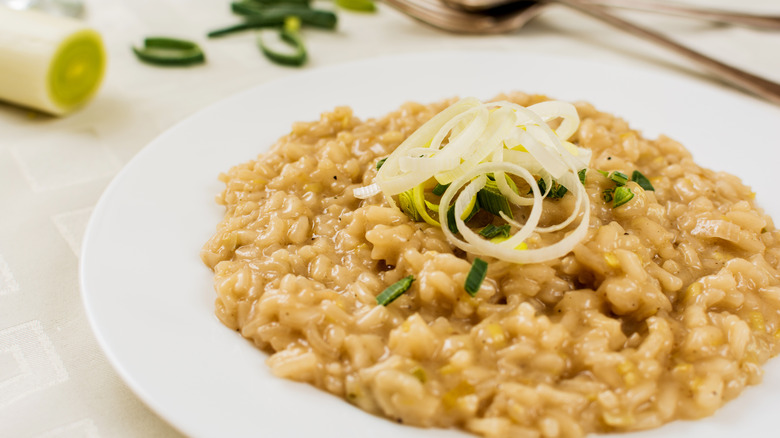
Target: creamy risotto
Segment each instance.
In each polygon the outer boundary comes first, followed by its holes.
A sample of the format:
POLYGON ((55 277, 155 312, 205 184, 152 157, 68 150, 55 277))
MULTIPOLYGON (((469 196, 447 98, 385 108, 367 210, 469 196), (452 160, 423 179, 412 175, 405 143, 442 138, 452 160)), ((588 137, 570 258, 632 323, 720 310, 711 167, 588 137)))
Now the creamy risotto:
MULTIPOLYGON (((568 254, 544 262, 517 264, 482 256, 488 263, 487 276, 473 296, 463 289, 475 256, 450 244, 441 228, 412 219, 380 195, 358 200, 352 191, 374 182, 378 163, 426 121, 455 101, 425 105, 409 103, 382 118, 361 120, 343 106, 323 115, 319 121, 297 124, 266 153, 219 176, 227 187, 217 200, 226 207, 226 216, 202 251, 202 260, 215 271, 216 313, 220 320, 270 354, 267 364, 277 376, 309 383, 330 392, 367 411, 406 424, 427 427, 458 427, 486 437, 579 437, 588 433, 649 429, 676 419, 694 419, 709 415, 762 377, 761 365, 778 352, 780 341, 780 233, 753 201, 755 194, 735 176, 698 167, 684 147, 670 138, 645 139, 624 121, 584 103, 575 104, 581 123, 569 141, 593 152, 584 184, 590 204, 587 234, 568 254), (624 183, 634 197, 618 207, 605 195, 615 184, 607 173, 637 171, 648 178, 655 191, 645 190, 635 181, 624 183), (377 294, 408 275, 415 278, 408 290, 386 306, 377 304, 377 294)), ((542 222, 555 223, 570 215, 574 197, 570 192, 557 199, 545 198, 542 222)), ((500 98, 526 106, 546 99, 542 96, 513 93, 500 98)), ((529 246, 570 233, 575 224, 546 236, 530 235, 529 246)), ((483 210, 468 222, 477 230, 496 219, 483 210)), ((525 218, 519 208, 515 219, 525 218)))

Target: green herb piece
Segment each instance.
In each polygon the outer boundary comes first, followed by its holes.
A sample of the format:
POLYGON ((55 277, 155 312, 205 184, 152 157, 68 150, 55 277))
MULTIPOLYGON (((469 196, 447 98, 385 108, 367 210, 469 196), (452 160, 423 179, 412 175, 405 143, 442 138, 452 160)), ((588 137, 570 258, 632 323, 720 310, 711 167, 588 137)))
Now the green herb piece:
POLYGON ((609 178, 609 172, 608 172, 601 170, 595 170, 599 173, 605 177, 609 178))
MULTIPOLYGON (((454 203, 449 208, 447 212, 448 226, 449 230, 454 234, 459 233, 455 219, 454 210, 454 203)), ((474 203, 473 207, 471 209, 464 212, 467 216, 463 218, 464 222, 467 222, 473 218, 473 217, 481 208, 480 202, 477 197, 474 203)))
POLYGON ((280 40, 288 45, 292 48, 292 52, 285 52, 277 51, 269 47, 265 42, 262 35, 258 35, 258 44, 263 54, 272 61, 278 64, 290 66, 301 66, 307 61, 307 53, 303 42, 298 32, 300 28, 301 21, 295 16, 290 16, 285 19, 284 27, 279 32, 280 40))
POLYGON ((337 22, 337 18, 336 14, 330 11, 318 9, 312 9, 308 5, 294 4, 279 4, 278 6, 260 7, 243 2, 231 3, 231 9, 234 13, 245 16, 251 20, 259 19, 277 19, 280 17, 283 19, 290 16, 296 16, 305 24, 310 26, 328 29, 335 29, 337 22))
POLYGON ((265 7, 281 5, 291 5, 309 6, 311 2, 310 0, 244 0, 242 3, 252 4, 261 7, 265 7))
POLYGON ((378 305, 386 306, 398 298, 409 289, 414 280, 413 274, 406 277, 389 286, 375 298, 378 305))
POLYGON ((376 9, 375 3, 371 0, 336 0, 336 5, 342 8, 353 11, 364 12, 374 12, 376 9))
POLYGON ((195 43, 190 41, 179 39, 163 37, 150 37, 144 39, 144 45, 142 48, 132 47, 132 50, 139 59, 150 64, 170 66, 186 66, 205 62, 205 57, 201 48, 195 43))
POLYGON ((621 186, 625 185, 628 181, 628 176, 621 172, 617 171, 613 171, 608 174, 608 178, 609 178, 614 182, 615 182, 617 186, 621 186))
POLYGON ((432 191, 433 194, 437 196, 441 196, 446 190, 450 185, 450 184, 443 185, 437 183, 437 184, 432 191))
POLYGON ((615 189, 614 194, 614 200, 613 209, 623 205, 632 199, 634 196, 633 192, 628 187, 624 186, 620 186, 615 189))
POLYGON ((567 193, 568 189, 564 186, 558 183, 553 180, 552 185, 549 191, 547 191, 546 183, 544 179, 540 178, 537 182, 540 190, 543 193, 547 192, 545 197, 553 199, 558 199, 563 197, 567 193))
POLYGON ((602 192, 602 198, 606 204, 607 203, 612 202, 614 198, 614 189, 607 189, 602 192))
POLYGON ((481 230, 478 234, 488 239, 491 239, 495 237, 500 235, 504 237, 509 237, 510 232, 511 228, 509 224, 504 224, 500 226, 496 226, 492 224, 489 224, 481 230))
POLYGON ((400 209, 408 216, 413 220, 418 222, 422 221, 422 217, 416 208, 414 202, 414 198, 413 189, 398 194, 399 205, 400 209))
POLYGON ((504 212, 509 218, 513 218, 513 216, 508 199, 501 193, 495 181, 488 179, 484 187, 476 194, 481 207, 498 217, 500 212, 504 212))
POLYGON ((377 161, 376 168, 378 171, 386 161, 388 157, 385 157, 377 161))
POLYGON ((253 17, 252 19, 246 22, 211 31, 206 35, 210 38, 214 38, 239 32, 248 30, 275 27, 280 26, 284 24, 284 17, 253 17))
POLYGON ((579 171, 578 170, 578 175, 579 179, 584 186, 586 179, 587 168, 584 168, 579 171))
POLYGON ((485 261, 479 258, 475 258, 466 279, 464 286, 467 293, 473 297, 475 296, 486 276, 488 265, 485 261))
POLYGON ((649 179, 645 177, 642 173, 637 170, 634 170, 631 176, 631 181, 635 182, 641 187, 645 190, 650 191, 654 191, 654 188, 649 179))

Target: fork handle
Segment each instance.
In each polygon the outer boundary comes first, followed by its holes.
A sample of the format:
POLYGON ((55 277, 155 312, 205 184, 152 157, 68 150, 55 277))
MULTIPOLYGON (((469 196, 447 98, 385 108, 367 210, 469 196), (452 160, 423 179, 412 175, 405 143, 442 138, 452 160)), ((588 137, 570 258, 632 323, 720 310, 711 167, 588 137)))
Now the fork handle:
POLYGON ((768 80, 719 61, 680 44, 661 34, 654 31, 634 24, 605 11, 603 7, 593 5, 582 0, 546 0, 546 1, 565 5, 598 19, 617 28, 639 37, 652 41, 675 52, 692 61, 731 84, 767 100, 780 105, 780 84, 768 80))
POLYGON ((654 13, 660 13, 685 17, 710 20, 715 22, 733 24, 739 24, 751 27, 770 30, 780 30, 780 16, 773 16, 752 14, 714 9, 710 8, 692 7, 686 5, 667 2, 661 2, 641 0, 585 0, 584 3, 591 3, 600 6, 606 6, 616 8, 635 10, 654 13))

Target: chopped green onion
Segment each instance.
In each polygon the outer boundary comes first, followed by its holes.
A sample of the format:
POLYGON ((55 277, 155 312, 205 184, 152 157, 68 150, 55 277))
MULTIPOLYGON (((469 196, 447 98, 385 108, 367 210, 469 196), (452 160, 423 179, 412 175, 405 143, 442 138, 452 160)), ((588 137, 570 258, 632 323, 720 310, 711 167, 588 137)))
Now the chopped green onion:
POLYGON ((376 168, 378 170, 380 169, 387 159, 389 157, 385 157, 377 161, 376 168))
POLYGON ((467 293, 473 297, 475 296, 486 276, 488 267, 487 262, 479 258, 475 258, 465 281, 464 287, 467 293))
POLYGON ((500 212, 504 212, 509 218, 513 218, 512 211, 508 200, 500 191, 495 181, 487 179, 484 187, 476 194, 481 207, 498 217, 500 212))
MULTIPOLYGON (((231 26, 212 31, 207 34, 209 38, 218 37, 246 30, 257 29, 280 26, 284 24, 286 18, 292 16, 298 17, 303 24, 326 29, 335 29, 337 22, 337 17, 333 12, 292 5, 264 8, 259 8, 246 5, 242 6, 238 6, 238 13, 247 17, 247 21, 231 26)), ((235 13, 236 11, 236 6, 232 6, 235 13)))
POLYGON ((645 190, 654 191, 654 188, 650 181, 643 174, 637 170, 634 170, 631 176, 631 181, 635 182, 641 187, 645 190))
POLYGON ((163 37, 150 37, 144 39, 144 45, 142 48, 132 47, 133 51, 138 58, 145 62, 158 65, 173 66, 183 66, 201 63, 205 62, 205 56, 201 48, 195 43, 190 41, 179 39, 163 37))
POLYGON ((606 204, 607 203, 612 202, 614 198, 614 189, 607 189, 602 192, 602 198, 606 204))
POLYGON ((437 183, 437 184, 432 191, 433 195, 439 196, 443 195, 446 190, 449 186, 450 184, 443 185, 437 183))
POLYGON ((496 226, 492 224, 489 224, 479 231, 479 235, 480 235, 488 239, 491 239, 497 236, 501 235, 505 237, 509 237, 511 229, 510 224, 504 224, 500 226, 496 226))
MULTIPOLYGON (((478 197, 475 197, 473 204, 470 209, 465 210, 461 218, 462 218, 465 223, 472 219, 475 214, 480 210, 481 206, 478 197)), ((448 227, 451 232, 455 234, 459 233, 455 219, 454 210, 454 204, 451 204, 447 212, 448 227)))
POLYGON ((423 220, 415 206, 414 199, 413 188, 398 195, 399 206, 402 211, 413 220, 418 222, 423 220))
POLYGON ((253 17, 252 19, 246 22, 211 31, 206 35, 210 38, 215 38, 230 34, 247 30, 264 28, 280 26, 284 24, 284 17, 253 17))
POLYGON ((615 189, 614 194, 614 200, 613 209, 623 205, 632 199, 634 196, 633 192, 628 187, 624 186, 620 186, 615 189))
POLYGON ((282 52, 274 50, 267 45, 261 35, 258 35, 258 44, 263 54, 272 61, 281 65, 296 66, 301 66, 306 62, 307 54, 303 41, 300 37, 298 30, 300 27, 300 19, 295 16, 286 17, 284 26, 279 33, 280 40, 291 46, 293 52, 282 52))
POLYGON ((406 277, 389 286, 375 298, 378 305, 386 306, 402 295, 405 292, 409 289, 414 279, 413 274, 406 277))
POLYGON ((578 170, 578 175, 579 179, 584 186, 586 179, 587 168, 584 168, 579 171, 578 170))
POLYGON ((609 178, 619 186, 621 186, 625 185, 628 181, 629 180, 627 175, 621 172, 617 171, 612 171, 614 172, 610 172, 608 178, 609 178))
POLYGON ((608 172, 601 170, 597 170, 597 172, 598 172, 604 176, 605 177, 609 178, 609 172, 608 172))
POLYGON ((336 0, 335 4, 342 8, 349 10, 363 12, 373 12, 376 10, 376 6, 372 0, 336 0))
MULTIPOLYGON (((543 193, 547 192, 546 196, 547 198, 556 199, 562 198, 566 194, 568 190, 566 187, 552 180, 552 186, 548 193, 547 191, 545 179, 541 178, 537 181, 540 191, 543 193)), ((530 191, 529 194, 534 192, 530 191)))

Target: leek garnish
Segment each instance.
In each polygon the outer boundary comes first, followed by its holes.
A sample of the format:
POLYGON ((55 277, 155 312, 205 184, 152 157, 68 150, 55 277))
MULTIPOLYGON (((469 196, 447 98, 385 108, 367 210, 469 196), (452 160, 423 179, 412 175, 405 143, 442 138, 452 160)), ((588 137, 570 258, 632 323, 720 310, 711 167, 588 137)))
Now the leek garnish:
POLYGON ((654 188, 650 181, 643 174, 637 170, 634 170, 631 176, 631 181, 635 182, 641 187, 645 190, 650 191, 654 191, 654 188))
POLYGON ((557 199, 561 198, 567 193, 568 189, 564 186, 554 181, 552 181, 550 189, 548 191, 546 186, 547 184, 543 178, 538 179, 538 185, 541 191, 547 193, 546 197, 548 198, 557 199))
POLYGON ((136 56, 143 61, 153 64, 171 66, 182 66, 203 63, 205 59, 204 53, 196 43, 185 40, 163 37, 150 37, 144 39, 144 44, 143 48, 131 47, 136 56))
POLYGON ((466 279, 464 286, 465 289, 468 294, 473 297, 477 294, 486 276, 488 265, 485 261, 479 258, 475 258, 466 279))
POLYGON ((511 219, 513 216, 511 208, 507 199, 500 191, 495 180, 488 179, 484 187, 478 192, 477 196, 480 207, 497 216, 502 212, 511 219))
POLYGON ((527 107, 504 101, 483 103, 473 98, 466 98, 440 112, 413 133, 393 151, 378 171, 371 185, 354 189, 355 198, 366 199, 381 190, 389 204, 398 206, 414 220, 425 220, 423 213, 433 212, 449 242, 460 249, 477 256, 488 256, 515 263, 530 263, 546 261, 566 255, 587 234, 590 202, 582 181, 592 153, 567 141, 577 130, 579 119, 574 105, 561 102, 545 102, 527 107), (569 215, 561 222, 548 226, 540 226, 545 196, 561 197, 570 192, 574 199, 569 215), (481 207, 504 221, 498 233, 491 238, 491 227, 473 231, 467 223, 481 207), (523 242, 534 233, 548 233, 568 229, 557 242, 530 249, 523 242), (433 206, 437 203, 424 198, 429 192, 440 197, 437 213, 433 206), (515 221, 513 208, 523 209, 523 223, 515 221), (529 194, 520 195, 517 186, 522 181, 525 187, 532 188, 529 194), (540 191, 538 180, 541 178, 552 190, 540 191), (559 121, 557 130, 552 130, 547 123, 559 121))
POLYGON ((614 191, 614 198, 613 209, 623 205, 632 199, 634 195, 630 188, 625 186, 618 186, 614 191))
POLYGON ((488 239, 492 239, 495 237, 500 235, 508 238, 511 230, 511 226, 507 224, 504 224, 500 226, 496 226, 492 224, 487 224, 479 233, 480 235, 488 239))
POLYGON ((578 172, 578 176, 580 181, 584 186, 586 179, 587 168, 583 168, 578 172))
POLYGON ((375 298, 378 305, 386 306, 398 298, 409 289, 414 280, 414 275, 410 275, 396 282, 389 286, 375 298))
POLYGON ((437 196, 441 196, 446 190, 449 186, 449 184, 444 185, 440 184, 437 183, 437 184, 432 191, 433 194, 437 196))
POLYGON ((617 186, 621 186, 625 185, 628 181, 628 176, 625 174, 621 172, 617 171, 613 171, 608 174, 608 178, 612 180, 617 186))
POLYGON ((424 196, 423 189, 423 185, 421 184, 412 189, 412 198, 415 208, 422 219, 429 224, 435 226, 440 226, 440 223, 432 218, 430 216, 427 212, 427 208, 426 203, 424 196))
POLYGON ((377 161, 376 168, 378 170, 380 169, 387 159, 387 157, 385 157, 377 161))
POLYGON ((398 194, 399 206, 402 212, 403 212, 413 220, 416 221, 421 221, 422 219, 416 207, 414 202, 414 198, 413 189, 402 193, 398 194))
MULTIPOLYGON (((475 195, 472 199, 469 205, 461 216, 461 218, 465 223, 472 219, 475 214, 480 210, 480 205, 477 197, 475 195)), ((455 234, 459 232, 457 226, 454 215, 455 207, 453 204, 447 211, 448 225, 449 228, 452 233, 455 234)))

